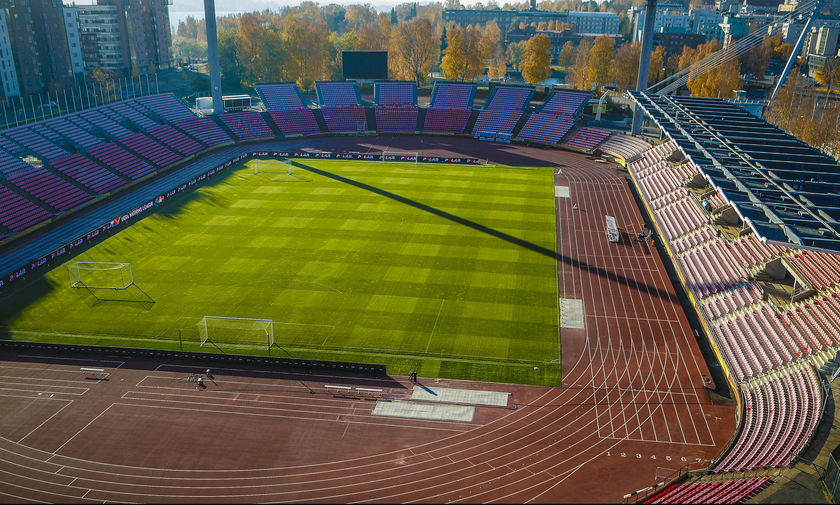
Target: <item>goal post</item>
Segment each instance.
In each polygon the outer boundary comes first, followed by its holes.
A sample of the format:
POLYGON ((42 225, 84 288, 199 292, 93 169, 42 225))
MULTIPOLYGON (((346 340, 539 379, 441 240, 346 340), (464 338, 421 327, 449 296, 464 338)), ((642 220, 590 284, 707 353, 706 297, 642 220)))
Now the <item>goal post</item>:
POLYGON ((410 162, 419 163, 419 152, 384 151, 384 150, 381 155, 381 159, 383 163, 394 161, 405 162, 410 162))
POLYGON ((134 284, 133 273, 130 263, 116 262, 83 262, 79 261, 68 266, 72 288, 102 289, 123 290, 128 288, 134 284))
POLYGON ((269 319, 241 318, 236 317, 204 316, 198 323, 201 347, 212 345, 227 347, 261 348, 270 347, 274 344, 274 337, 273 320, 269 319))
POLYGON ((256 175, 260 173, 284 173, 289 175, 293 175, 293 163, 292 159, 287 159, 285 160, 274 160, 270 161, 258 160, 253 163, 253 174, 256 175))

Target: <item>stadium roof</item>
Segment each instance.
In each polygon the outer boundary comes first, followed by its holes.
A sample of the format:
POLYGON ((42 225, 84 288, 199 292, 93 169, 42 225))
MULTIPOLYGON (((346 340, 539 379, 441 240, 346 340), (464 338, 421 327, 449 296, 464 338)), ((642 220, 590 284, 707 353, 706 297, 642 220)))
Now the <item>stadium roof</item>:
POLYGON ((679 148, 732 206, 742 219, 762 240, 783 246, 840 252, 840 165, 837 161, 729 102, 719 99, 657 95, 644 92, 630 91, 631 97, 679 148))

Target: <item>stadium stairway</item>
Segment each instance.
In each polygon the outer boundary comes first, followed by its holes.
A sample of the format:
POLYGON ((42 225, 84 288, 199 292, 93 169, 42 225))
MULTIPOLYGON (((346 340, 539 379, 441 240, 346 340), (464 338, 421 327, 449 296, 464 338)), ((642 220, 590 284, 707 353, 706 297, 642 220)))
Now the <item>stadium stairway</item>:
POLYGON ((558 140, 557 145, 564 145, 565 143, 576 135, 577 131, 583 127, 581 125, 577 124, 577 120, 574 125, 562 138, 558 140))
POLYGON ((524 126, 526 124, 532 113, 525 110, 522 114, 519 120, 512 130, 511 135, 512 138, 517 138, 519 133, 524 126))
POLYGON ((480 113, 480 110, 472 110, 471 114, 469 118, 466 123, 463 133, 467 134, 471 134, 473 130, 474 126, 477 121, 478 117, 480 113))
POLYGON ((94 163, 127 183, 131 182, 131 178, 114 168, 113 168, 108 164, 104 163, 95 157, 87 154, 88 153, 79 153, 94 163))
POLYGON ((367 127, 367 131, 376 131, 377 129, 376 125, 375 110, 373 107, 365 107, 365 112, 367 127))
POLYGON ((135 156, 149 165, 154 168, 156 173, 158 168, 158 164, 151 159, 147 157, 143 154, 120 141, 116 140, 112 142, 127 152, 135 156))
POLYGON ((215 114, 212 114, 208 116, 204 116, 210 118, 227 134, 237 143, 242 140, 229 128, 227 124, 223 121, 215 114))
POLYGON ((70 177, 58 170, 54 168, 47 163, 43 164, 45 169, 52 174, 62 179, 69 184, 78 188, 88 194, 95 195, 95 193, 91 190, 78 181, 70 177))
POLYGON ((322 111, 319 107, 314 109, 312 109, 313 115, 322 133, 328 133, 329 131, 322 111))
POLYGON ((263 119, 276 137, 280 138, 284 137, 284 135, 276 124, 271 116, 268 112, 261 112, 260 114, 263 119))
POLYGON ((417 121, 415 127, 415 132, 423 132, 423 127, 425 123, 426 113, 426 107, 418 107, 417 121))

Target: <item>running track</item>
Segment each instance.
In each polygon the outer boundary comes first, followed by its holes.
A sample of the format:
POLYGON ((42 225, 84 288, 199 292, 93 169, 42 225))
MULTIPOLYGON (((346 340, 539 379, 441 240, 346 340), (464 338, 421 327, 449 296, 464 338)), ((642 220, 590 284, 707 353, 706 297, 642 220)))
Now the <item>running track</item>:
MULTIPOLYGON (((425 386, 497 390, 511 393, 508 408, 478 407, 472 423, 373 416, 374 401, 337 398, 325 392, 326 383, 379 388, 392 400, 407 397, 411 386, 403 376, 381 380, 296 375, 270 370, 219 369, 205 391, 182 379, 201 368, 184 364, 0 354, 0 501, 7 502, 440 502, 619 502, 623 495, 650 484, 684 464, 704 466, 719 453, 734 432, 734 407, 712 404, 700 378, 708 372, 656 250, 635 242, 607 243, 603 215, 614 215, 620 228, 634 235, 643 220, 626 183, 613 167, 574 153, 495 145, 490 161, 505 162, 505 155, 559 167, 554 183, 570 187, 570 198, 557 198, 558 240, 558 291, 563 298, 583 299, 585 330, 561 329, 565 380, 562 389, 421 379, 425 386), (80 378, 79 366, 106 368, 109 381, 80 378)), ((482 143, 449 137, 427 153, 481 155, 482 143)))

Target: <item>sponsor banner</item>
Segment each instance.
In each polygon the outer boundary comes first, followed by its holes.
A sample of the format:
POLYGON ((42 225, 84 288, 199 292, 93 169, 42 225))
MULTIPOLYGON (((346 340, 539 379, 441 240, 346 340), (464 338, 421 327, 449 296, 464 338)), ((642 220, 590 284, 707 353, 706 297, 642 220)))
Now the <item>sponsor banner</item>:
MULTIPOLYGON (((0 288, 7 286, 30 272, 41 268, 58 258, 87 243, 97 239, 102 232, 109 231, 123 226, 150 212, 155 206, 216 174, 234 165, 243 159, 257 157, 367 160, 382 161, 382 154, 358 153, 341 153, 294 151, 262 151, 242 154, 217 166, 138 206, 128 212, 114 218, 55 250, 33 260, 28 261, 19 268, 0 277, 0 288)), ((432 163, 469 164, 481 164, 480 160, 473 158, 424 156, 388 155, 385 160, 432 163)))

